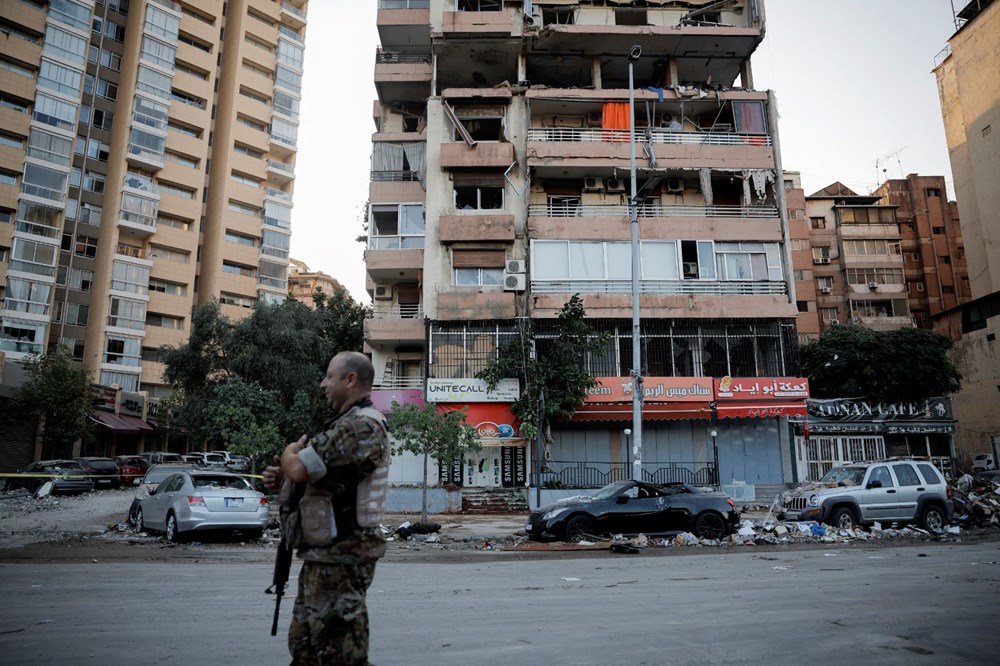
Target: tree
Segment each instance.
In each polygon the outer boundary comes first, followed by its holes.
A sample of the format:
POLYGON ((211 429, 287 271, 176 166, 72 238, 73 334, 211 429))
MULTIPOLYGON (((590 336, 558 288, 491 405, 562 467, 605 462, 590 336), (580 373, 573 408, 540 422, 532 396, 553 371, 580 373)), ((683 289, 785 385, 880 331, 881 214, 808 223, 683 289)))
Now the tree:
POLYGON ((545 338, 536 339, 534 321, 530 324, 527 335, 501 346, 497 355, 477 377, 486 380, 490 390, 494 389, 502 378, 517 378, 522 388, 520 396, 512 405, 512 411, 521 420, 521 434, 528 439, 534 439, 540 428, 544 436, 546 459, 552 442, 550 419, 570 417, 583 403, 589 389, 598 384, 586 367, 587 354, 604 354, 610 337, 607 333, 596 335, 586 320, 586 312, 579 294, 575 294, 558 312, 555 339, 545 338), (541 393, 545 393, 542 423, 538 423, 537 406, 541 393))
POLYGON ((861 397, 879 401, 918 401, 955 392, 961 387, 961 376, 947 355, 954 344, 949 338, 925 329, 907 328, 881 332, 854 325, 837 325, 824 332, 817 341, 800 347, 800 356, 803 373, 810 379, 810 393, 816 398, 861 397))
POLYGON ((346 291, 317 296, 315 310, 291 298, 279 304, 258 304, 249 316, 233 324, 223 315, 217 302, 193 308, 191 334, 186 344, 160 349, 166 368, 163 376, 175 391, 167 402, 168 426, 191 436, 200 445, 237 449, 259 460, 279 451, 284 442, 297 440, 304 432, 315 432, 330 418, 329 407, 318 388, 330 358, 340 351, 361 350, 366 309, 352 300, 346 291))
POLYGON ((38 418, 43 457, 68 457, 71 453, 73 442, 90 434, 92 427, 88 416, 91 407, 90 384, 87 373, 73 361, 72 355, 68 349, 60 345, 41 356, 33 356, 23 364, 29 378, 14 394, 15 411, 38 418))
POLYGON ((428 459, 432 458, 441 465, 449 466, 464 459, 465 453, 481 451, 482 446, 475 434, 474 428, 464 423, 466 410, 438 414, 435 404, 429 403, 421 407, 411 404, 400 404, 394 401, 388 420, 389 429, 398 445, 393 451, 394 455, 404 450, 423 457, 422 508, 420 521, 427 522, 428 459))

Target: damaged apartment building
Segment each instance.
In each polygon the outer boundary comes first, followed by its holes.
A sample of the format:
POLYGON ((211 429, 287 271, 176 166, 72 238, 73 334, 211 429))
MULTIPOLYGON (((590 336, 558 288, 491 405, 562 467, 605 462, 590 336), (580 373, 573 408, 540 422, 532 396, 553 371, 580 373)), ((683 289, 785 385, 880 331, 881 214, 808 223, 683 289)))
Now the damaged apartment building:
MULTIPOLYGON (((799 375, 795 322, 797 316, 773 93, 755 89, 750 59, 766 33, 762 1, 380 0, 369 221, 366 265, 375 311, 366 323, 365 342, 376 367, 376 398, 383 407, 392 401, 437 401, 440 410, 466 408, 484 443, 483 453, 454 468, 436 470, 441 480, 468 486, 523 486, 536 477, 534 444, 518 438, 509 384, 488 395, 475 377, 502 344, 536 325, 535 355, 544 355, 554 333, 556 313, 575 293, 582 297, 591 327, 611 335, 607 349, 586 359, 600 386, 573 418, 554 423, 546 468, 558 481, 599 483, 629 477, 632 356, 630 122, 635 128, 637 215, 640 238, 641 357, 645 382, 643 476, 653 481, 720 481, 725 484, 780 484, 793 480, 787 416, 804 413, 808 387, 799 375), (629 55, 638 46, 630 89, 629 55)), ((420 480, 420 462, 396 459, 391 474, 395 483, 420 480)))

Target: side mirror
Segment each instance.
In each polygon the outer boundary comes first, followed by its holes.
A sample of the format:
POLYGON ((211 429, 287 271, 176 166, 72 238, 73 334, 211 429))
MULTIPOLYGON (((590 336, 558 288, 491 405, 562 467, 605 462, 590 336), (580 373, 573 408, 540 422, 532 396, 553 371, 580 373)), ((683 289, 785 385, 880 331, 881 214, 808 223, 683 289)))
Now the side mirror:
POLYGON ((871 481, 867 484, 866 489, 879 488, 883 487, 882 486, 882 482, 879 480, 875 480, 871 481))
POLYGON ((623 495, 616 497, 616 503, 619 504, 624 504, 628 503, 630 498, 627 496, 623 495))

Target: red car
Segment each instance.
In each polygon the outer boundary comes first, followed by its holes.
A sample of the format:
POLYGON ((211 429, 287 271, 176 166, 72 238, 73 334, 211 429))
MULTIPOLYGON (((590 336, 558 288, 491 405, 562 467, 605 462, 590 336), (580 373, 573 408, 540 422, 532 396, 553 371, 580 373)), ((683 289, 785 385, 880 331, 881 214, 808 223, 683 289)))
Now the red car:
POLYGON ((118 466, 122 486, 129 486, 137 484, 145 475, 149 467, 149 463, 143 458, 135 456, 119 456, 114 459, 118 466))

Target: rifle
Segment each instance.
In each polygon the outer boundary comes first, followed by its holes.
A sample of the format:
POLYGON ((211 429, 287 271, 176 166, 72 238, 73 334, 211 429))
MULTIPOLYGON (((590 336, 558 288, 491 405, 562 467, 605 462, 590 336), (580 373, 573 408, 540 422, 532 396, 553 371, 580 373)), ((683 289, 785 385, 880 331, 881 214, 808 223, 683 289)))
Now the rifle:
POLYGON ((278 548, 271 586, 266 589, 265 594, 275 594, 275 607, 271 630, 271 637, 276 635, 279 616, 281 599, 285 592, 290 572, 294 549, 291 536, 288 531, 288 515, 296 510, 305 490, 305 484, 296 484, 288 479, 284 479, 278 496, 281 519, 282 537, 278 548))

